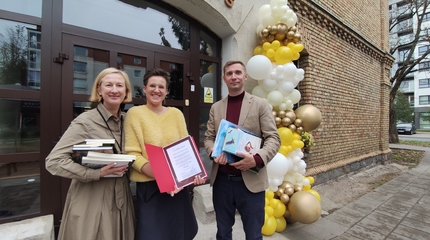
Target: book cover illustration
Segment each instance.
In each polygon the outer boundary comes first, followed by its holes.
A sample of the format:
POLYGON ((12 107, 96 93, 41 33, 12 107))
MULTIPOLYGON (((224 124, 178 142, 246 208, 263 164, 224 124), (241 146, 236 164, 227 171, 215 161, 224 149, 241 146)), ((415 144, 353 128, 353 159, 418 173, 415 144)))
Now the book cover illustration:
MULTIPOLYGON (((215 140, 211 157, 215 158, 219 156, 224 153, 227 159, 228 163, 233 163, 241 160, 243 158, 236 155, 236 152, 247 152, 246 148, 254 154, 261 148, 263 142, 262 137, 246 129, 239 127, 239 126, 224 119, 222 119, 218 128, 217 134, 215 140), (236 151, 237 148, 231 143, 228 143, 229 139, 231 141, 230 137, 226 141, 226 137, 229 129, 235 129, 240 130, 241 134, 245 134, 250 135, 249 138, 258 138, 260 143, 254 145, 252 142, 247 145, 247 141, 243 146, 244 151, 236 151), (232 146, 227 146, 227 150, 224 150, 225 142, 227 142, 226 146, 227 144, 232 146)), ((259 171, 255 168, 251 169, 248 170, 255 173, 259 171)), ((233 138, 233 134, 240 134, 236 131, 231 133, 233 138)), ((238 142, 238 140, 235 141, 238 142)))
POLYGON ((242 130, 239 128, 233 128, 229 127, 227 131, 223 147, 223 151, 236 155, 237 152, 250 153, 255 155, 260 148, 262 140, 260 137, 242 130))

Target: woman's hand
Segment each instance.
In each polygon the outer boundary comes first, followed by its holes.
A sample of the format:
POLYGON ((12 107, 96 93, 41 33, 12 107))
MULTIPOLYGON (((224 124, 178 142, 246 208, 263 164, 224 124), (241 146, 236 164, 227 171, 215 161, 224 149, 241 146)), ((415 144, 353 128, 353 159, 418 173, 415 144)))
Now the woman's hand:
POLYGON ((194 183, 194 185, 200 185, 205 183, 206 181, 206 179, 204 178, 199 177, 201 176, 195 176, 194 183))
POLYGON ((103 177, 109 175, 116 175, 120 176, 124 174, 127 171, 128 165, 120 166, 121 167, 116 167, 116 163, 111 163, 101 168, 100 175, 100 177, 103 177))
POLYGON ((176 188, 175 186, 175 190, 168 193, 172 196, 170 197, 172 197, 183 189, 182 187, 180 188, 176 188))

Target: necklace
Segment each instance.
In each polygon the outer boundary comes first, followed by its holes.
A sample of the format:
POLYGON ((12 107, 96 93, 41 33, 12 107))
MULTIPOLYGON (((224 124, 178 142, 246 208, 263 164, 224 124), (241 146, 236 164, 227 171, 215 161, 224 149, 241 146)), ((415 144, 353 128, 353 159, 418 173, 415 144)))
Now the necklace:
POLYGON ((115 146, 114 150, 114 153, 118 154, 118 153, 122 153, 122 149, 123 131, 123 118, 121 114, 120 117, 120 141, 119 143, 112 131, 107 121, 102 114, 100 110, 99 110, 97 106, 96 108, 99 114, 105 123, 105 124, 109 130, 113 138, 114 138, 117 145, 119 149, 119 152, 117 150, 115 146))

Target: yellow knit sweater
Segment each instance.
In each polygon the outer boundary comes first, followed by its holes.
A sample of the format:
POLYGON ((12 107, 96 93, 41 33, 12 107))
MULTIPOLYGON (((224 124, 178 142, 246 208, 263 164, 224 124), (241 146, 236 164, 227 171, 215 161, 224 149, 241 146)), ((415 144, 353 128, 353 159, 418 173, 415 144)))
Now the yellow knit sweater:
POLYGON ((170 106, 167 111, 162 115, 158 115, 151 110, 145 105, 132 107, 128 111, 124 123, 125 145, 126 154, 131 154, 136 156, 136 159, 132 166, 130 177, 130 180, 136 182, 145 182, 154 180, 154 179, 142 173, 141 169, 144 164, 148 163, 148 158, 144 144, 151 144, 157 146, 163 147, 188 135, 188 133, 184 117, 182 113, 179 109, 170 106))

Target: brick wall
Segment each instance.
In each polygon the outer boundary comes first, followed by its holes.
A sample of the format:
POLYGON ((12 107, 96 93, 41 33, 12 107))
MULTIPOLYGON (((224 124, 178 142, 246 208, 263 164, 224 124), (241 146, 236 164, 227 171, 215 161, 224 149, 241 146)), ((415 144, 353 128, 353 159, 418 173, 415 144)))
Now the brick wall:
POLYGON ((316 146, 314 146, 307 161, 307 174, 311 175, 329 171, 343 169, 344 173, 348 173, 346 166, 371 159, 373 163, 389 160, 388 135, 388 95, 390 87, 388 78, 389 70, 393 61, 386 51, 388 44, 388 20, 383 18, 382 14, 388 14, 388 2, 384 0, 375 2, 368 0, 363 1, 343 0, 316 1, 320 4, 302 0, 290 0, 289 4, 299 17, 299 23, 298 28, 302 35, 302 42, 305 46, 305 50, 299 60, 299 66, 305 70, 305 78, 299 85, 302 96, 300 104, 312 104, 321 111, 323 119, 319 128, 311 132, 315 139, 316 146))

